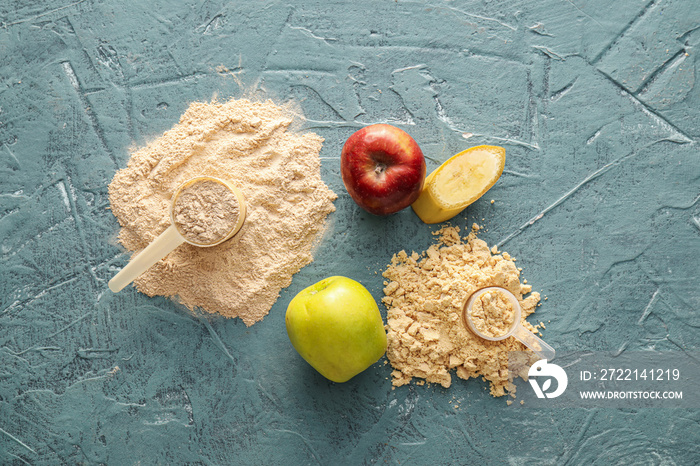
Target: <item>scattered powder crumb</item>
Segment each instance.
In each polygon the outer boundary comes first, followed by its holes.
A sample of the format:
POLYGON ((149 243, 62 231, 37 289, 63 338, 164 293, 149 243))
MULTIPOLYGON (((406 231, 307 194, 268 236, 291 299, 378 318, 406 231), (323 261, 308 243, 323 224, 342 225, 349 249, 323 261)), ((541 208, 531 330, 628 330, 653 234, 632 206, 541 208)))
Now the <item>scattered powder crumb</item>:
POLYGON ((494 202, 496 201, 492 199, 490 202, 492 204, 496 203, 494 202))
POLYGON ((525 401, 524 400, 520 400, 520 404, 523 405, 525 404, 525 401))
POLYGON ((507 400, 506 403, 509 407, 511 405, 513 404, 513 400, 507 400))
POLYGON ((503 255, 492 255, 486 242, 475 237, 479 227, 475 224, 464 242, 457 227, 445 227, 433 234, 439 235, 438 243, 429 247, 422 258, 415 252, 409 256, 404 250, 395 255, 383 275, 386 279, 383 302, 388 310, 388 358, 393 367, 392 382, 395 387, 407 384, 415 377, 447 387, 452 383, 451 371, 455 370, 458 377, 465 379, 481 377, 490 383, 490 392, 493 397, 515 392, 514 376, 526 377, 528 365, 537 356, 514 338, 491 342, 477 337, 462 324, 461 314, 464 302, 474 291, 487 286, 501 286, 517 296, 522 309, 522 325, 534 332, 534 327, 524 319, 534 312, 540 296, 530 285, 521 284, 518 271, 514 263, 503 255), (510 352, 518 356, 517 367, 521 369, 509 379, 508 362, 510 352), (526 299, 521 297, 530 293, 526 299))
POLYGON ((229 180, 241 189, 248 211, 245 223, 234 237, 217 246, 206 248, 183 244, 134 281, 136 288, 147 295, 179 296, 180 301, 189 308, 196 307, 228 317, 240 317, 248 326, 260 320, 269 312, 282 289, 290 284, 293 275, 312 261, 312 247, 323 230, 325 218, 334 210, 333 202, 337 197, 321 180, 319 153, 324 139, 313 133, 297 134, 287 129, 294 122, 291 113, 271 102, 255 102, 242 99, 219 103, 192 103, 176 125, 150 144, 133 152, 126 168, 117 172, 109 187, 109 195, 112 211, 122 227, 118 240, 130 251, 139 252, 170 225, 169 206, 174 190, 185 181, 198 176, 210 176, 229 180))

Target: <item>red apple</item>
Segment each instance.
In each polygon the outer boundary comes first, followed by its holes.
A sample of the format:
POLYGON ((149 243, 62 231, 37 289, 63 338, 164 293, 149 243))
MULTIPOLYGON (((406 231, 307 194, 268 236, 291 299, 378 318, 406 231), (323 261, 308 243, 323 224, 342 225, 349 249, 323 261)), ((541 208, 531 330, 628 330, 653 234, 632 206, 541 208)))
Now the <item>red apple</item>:
POLYGON ((361 207, 374 215, 388 215, 399 211, 413 203, 420 194, 426 173, 426 166, 423 154, 415 140, 403 130, 387 124, 375 124, 363 128, 351 135, 345 143, 341 153, 341 175, 346 188, 351 197, 361 207))

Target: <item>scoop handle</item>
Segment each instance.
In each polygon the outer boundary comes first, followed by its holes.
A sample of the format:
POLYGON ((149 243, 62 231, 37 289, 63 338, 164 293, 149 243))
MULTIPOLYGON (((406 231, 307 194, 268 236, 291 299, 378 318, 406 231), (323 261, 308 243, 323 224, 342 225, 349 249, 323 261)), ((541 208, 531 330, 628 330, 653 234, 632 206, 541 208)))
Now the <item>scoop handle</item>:
POLYGON ((130 261, 122 270, 109 281, 108 285, 111 291, 115 293, 120 291, 152 266, 185 241, 183 237, 178 233, 174 225, 170 225, 167 229, 152 242, 142 251, 130 260, 130 261))
POLYGON ((522 325, 518 323, 512 335, 514 337, 525 345, 538 355, 542 359, 550 360, 554 359, 555 354, 555 350, 548 344, 534 334, 522 325))

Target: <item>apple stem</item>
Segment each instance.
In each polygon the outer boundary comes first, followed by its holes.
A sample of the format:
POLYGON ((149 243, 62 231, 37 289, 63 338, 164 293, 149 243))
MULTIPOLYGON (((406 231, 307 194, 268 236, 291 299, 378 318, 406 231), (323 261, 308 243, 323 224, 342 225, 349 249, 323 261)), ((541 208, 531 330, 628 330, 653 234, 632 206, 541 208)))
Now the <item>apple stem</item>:
POLYGON ((380 163, 375 166, 375 174, 378 176, 382 175, 385 171, 387 167, 385 164, 380 163))

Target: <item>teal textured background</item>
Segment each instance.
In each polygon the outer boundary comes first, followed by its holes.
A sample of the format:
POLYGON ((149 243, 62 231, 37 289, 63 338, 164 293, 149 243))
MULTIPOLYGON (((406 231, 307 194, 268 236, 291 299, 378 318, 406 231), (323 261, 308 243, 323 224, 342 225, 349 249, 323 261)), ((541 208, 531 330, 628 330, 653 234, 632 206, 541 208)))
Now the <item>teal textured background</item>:
POLYGON ((284 328, 284 309, 296 292, 329 275, 342 274, 362 282, 380 300, 383 268, 400 249, 424 251, 435 238, 409 209, 387 218, 375 218, 359 209, 348 196, 338 173, 342 142, 359 127, 376 122, 392 123, 408 131, 424 149, 430 170, 458 151, 484 142, 507 147, 506 171, 493 189, 452 223, 465 227, 476 220, 487 228, 480 237, 514 255, 531 285, 549 297, 531 321, 548 322, 544 338, 558 350, 699 350, 700 294, 697 257, 700 252, 700 97, 696 56, 700 48, 700 9, 695 2, 678 0, 407 1, 283 2, 56 0, 4 0, 0 5, 0 458, 2 464, 612 464, 698 464, 700 409, 601 410, 597 409, 528 410, 488 396, 484 381, 456 379, 451 389, 413 385, 392 390, 385 358, 346 384, 332 384, 313 371, 292 349, 284 328), (191 314, 166 298, 148 298, 130 289, 114 296, 106 283, 129 259, 114 242, 119 224, 108 209, 107 186, 116 170, 126 165, 130 148, 147 143, 172 126, 192 101, 241 97, 245 91, 280 102, 297 101, 306 117, 301 127, 324 136, 322 176, 340 198, 313 263, 298 273, 264 320, 247 329, 241 321, 191 314))

